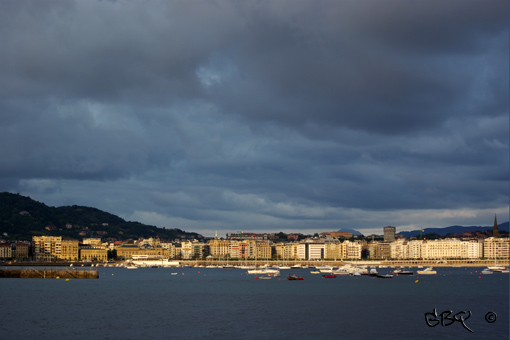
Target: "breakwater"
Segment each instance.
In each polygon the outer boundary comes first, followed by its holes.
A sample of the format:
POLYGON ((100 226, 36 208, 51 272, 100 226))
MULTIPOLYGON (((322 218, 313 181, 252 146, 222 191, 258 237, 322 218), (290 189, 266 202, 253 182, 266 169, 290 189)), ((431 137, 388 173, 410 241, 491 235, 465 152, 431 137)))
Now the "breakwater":
POLYGON ((58 278, 65 279, 99 279, 99 274, 97 270, 81 270, 57 269, 20 269, 22 270, 14 269, 4 269, 0 271, 0 278, 43 278, 54 279, 58 278))

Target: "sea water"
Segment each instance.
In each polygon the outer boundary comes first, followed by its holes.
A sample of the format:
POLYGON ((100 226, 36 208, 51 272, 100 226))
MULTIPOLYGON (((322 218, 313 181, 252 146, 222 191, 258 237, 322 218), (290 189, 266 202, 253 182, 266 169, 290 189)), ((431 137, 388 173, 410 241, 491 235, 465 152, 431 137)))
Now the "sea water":
MULTIPOLYGON (((481 268, 437 268, 437 275, 418 275, 408 276, 395 276, 391 279, 343 276, 328 279, 310 273, 310 269, 282 270, 282 277, 260 280, 240 269, 182 268, 140 268, 135 270, 99 267, 100 279, 0 279, 0 339, 256 339, 458 339, 508 339, 509 321, 509 274, 480 275, 481 268), (285 278, 290 272, 304 277, 304 281, 290 281, 285 278)), ((393 269, 378 269, 383 275, 393 269)))

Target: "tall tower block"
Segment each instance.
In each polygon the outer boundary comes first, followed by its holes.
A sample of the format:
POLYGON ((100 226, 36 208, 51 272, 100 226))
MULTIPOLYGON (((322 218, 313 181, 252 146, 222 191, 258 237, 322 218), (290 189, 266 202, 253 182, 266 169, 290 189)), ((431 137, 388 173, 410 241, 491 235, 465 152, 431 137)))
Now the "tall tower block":
POLYGON ((392 226, 386 226, 388 227, 383 227, 384 237, 384 241, 387 242, 391 242, 395 241, 395 236, 396 228, 392 226))

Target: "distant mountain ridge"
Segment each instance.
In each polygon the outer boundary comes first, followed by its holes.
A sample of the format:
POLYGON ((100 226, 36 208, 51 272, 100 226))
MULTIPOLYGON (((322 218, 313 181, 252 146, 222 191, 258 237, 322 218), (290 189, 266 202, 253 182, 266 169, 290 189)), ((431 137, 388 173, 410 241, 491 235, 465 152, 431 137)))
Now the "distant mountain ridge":
POLYGON ((28 197, 2 191, 0 195, 0 238, 12 240, 32 240, 32 236, 63 236, 80 240, 87 237, 116 239, 121 240, 156 237, 164 240, 185 239, 203 239, 202 235, 196 233, 183 231, 179 229, 167 229, 136 222, 126 221, 119 217, 95 208, 80 206, 49 207, 28 197))
MULTIPOLYGON (((451 226, 443 228, 423 228, 423 234, 427 234, 434 233, 440 236, 445 236, 449 234, 459 234, 464 232, 475 231, 479 231, 484 232, 493 229, 493 226, 451 226)), ((407 238, 410 237, 415 237, 420 235, 420 230, 415 230, 413 231, 406 231, 397 233, 398 235, 402 235, 407 238)), ((509 231, 509 221, 497 225, 499 230, 500 231, 509 231)))
POLYGON ((344 228, 342 228, 337 231, 339 232, 348 232, 354 235, 362 236, 360 235, 362 235, 362 233, 354 229, 344 228))
MULTIPOLYGON (((440 236, 445 236, 449 234, 459 234, 464 232, 473 231, 479 231, 484 232, 493 229, 493 226, 450 226, 443 228, 424 228, 422 234, 429 234, 434 233, 440 236)), ((401 235, 407 238, 411 237, 415 237, 420 235, 420 230, 415 230, 411 231, 405 231, 396 233, 397 235, 401 235)), ((342 228, 337 231, 342 232, 349 232, 355 235, 363 235, 362 233, 354 229, 342 228)), ((509 221, 497 225, 499 230, 500 231, 509 231, 509 221)))

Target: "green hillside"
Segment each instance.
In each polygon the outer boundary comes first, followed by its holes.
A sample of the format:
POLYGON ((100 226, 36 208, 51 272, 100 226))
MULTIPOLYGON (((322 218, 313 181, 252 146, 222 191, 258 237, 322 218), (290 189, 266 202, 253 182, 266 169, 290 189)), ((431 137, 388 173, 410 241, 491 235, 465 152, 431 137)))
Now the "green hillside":
POLYGON ((49 207, 28 197, 10 193, 4 192, 0 194, 0 238, 12 240, 31 240, 33 236, 64 236, 80 240, 89 237, 120 240, 157 237, 163 240, 173 240, 177 238, 194 238, 201 239, 203 235, 185 232, 179 229, 166 229, 135 222, 126 221, 119 217, 95 208, 80 206, 49 207))

